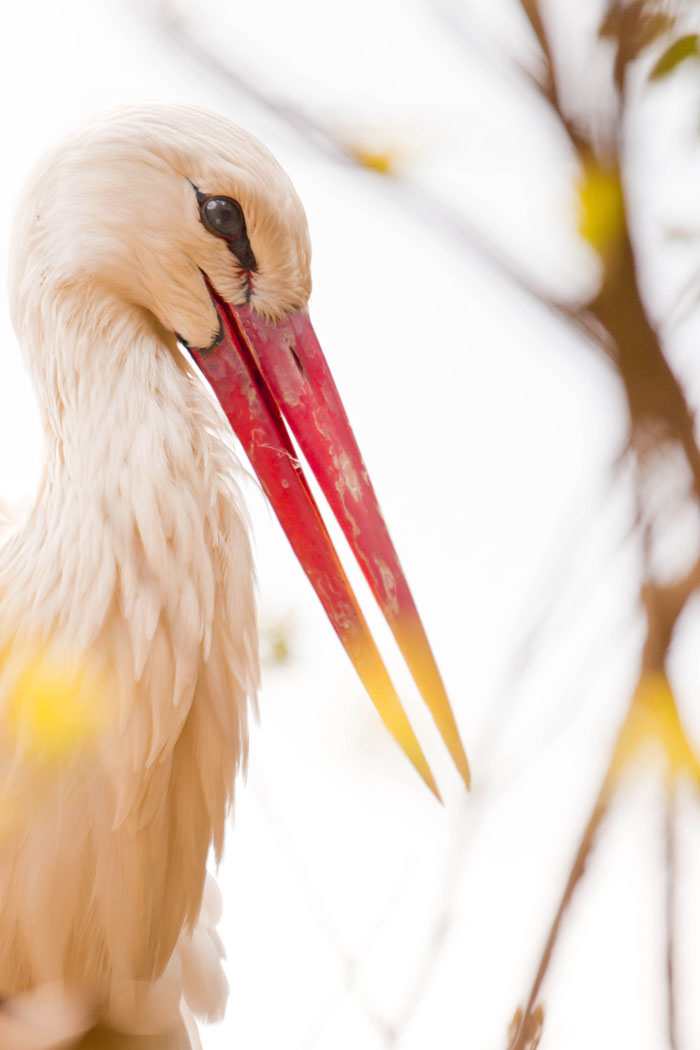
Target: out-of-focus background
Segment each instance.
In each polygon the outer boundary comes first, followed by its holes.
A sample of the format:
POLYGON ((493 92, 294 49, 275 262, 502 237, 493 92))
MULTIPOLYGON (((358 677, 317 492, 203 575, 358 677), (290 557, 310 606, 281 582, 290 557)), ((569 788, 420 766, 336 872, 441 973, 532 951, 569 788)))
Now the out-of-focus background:
MULTIPOLYGON (((700 1031, 700 814, 694 741, 700 741, 700 463, 693 412, 700 389, 700 68, 698 5, 647 0, 571 3, 566 0, 295 0, 62 0, 5 5, 0 33, 1 243, 6 245, 13 206, 31 164, 56 137, 94 110, 145 97, 189 100, 225 113, 264 140, 289 172, 306 206, 314 248, 312 318, 344 398, 450 692, 472 763, 475 788, 466 799, 381 623, 371 620, 438 773, 447 804, 439 808, 386 735, 254 483, 246 492, 255 527, 264 664, 261 713, 220 872, 231 995, 225 1022, 202 1032, 206 1050, 235 1046, 252 1050, 405 1050, 519 1047, 680 1048, 697 1044, 700 1031)), ((40 472, 42 433, 4 301, 0 307, 0 493, 11 500, 27 496, 40 472)))

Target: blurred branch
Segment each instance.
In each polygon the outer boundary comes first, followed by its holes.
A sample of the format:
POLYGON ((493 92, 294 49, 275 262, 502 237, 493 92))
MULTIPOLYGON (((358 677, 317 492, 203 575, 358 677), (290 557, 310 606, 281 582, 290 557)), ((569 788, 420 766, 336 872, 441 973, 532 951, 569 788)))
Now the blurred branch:
POLYGON ((566 133, 576 154, 580 157, 591 151, 591 144, 588 138, 577 126, 576 122, 566 114, 562 104, 552 48, 542 17, 538 0, 518 0, 521 8, 533 31, 540 49, 544 74, 536 79, 541 95, 553 110, 561 126, 566 133))
MULTIPOLYGON (((606 490, 584 499, 582 507, 577 504, 571 519, 560 532, 564 537, 549 554, 546 565, 535 570, 536 589, 521 602, 520 629, 504 667, 500 687, 496 691, 496 697, 509 698, 512 706, 516 683, 524 677, 534 661, 537 650, 546 632, 551 631, 556 620, 562 630, 562 605, 566 588, 571 578, 570 567, 576 558, 580 559, 597 522, 602 518, 615 482, 620 483, 620 464, 616 464, 612 476, 607 479, 606 490)), ((497 699, 488 709, 478 737, 483 741, 500 732, 512 707, 505 711, 505 704, 497 699)), ((624 534, 616 539, 601 565, 602 579, 632 537, 632 530, 625 528, 624 534)), ((593 659, 587 651, 583 665, 589 668, 598 667, 605 662, 601 654, 610 652, 604 643, 612 641, 605 627, 605 637, 596 642, 594 651, 598 659, 593 659)), ((577 671, 571 686, 564 690, 567 696, 571 695, 575 683, 580 687, 583 676, 577 671)), ((622 628, 628 628, 631 616, 627 614, 621 624, 622 628)), ((550 633, 549 644, 556 644, 550 633)))
POLYGON ((569 331, 573 330, 606 361, 614 360, 615 352, 614 343, 598 320, 590 311, 580 304, 570 304, 554 297, 530 278, 520 267, 449 204, 426 189, 407 179, 394 176, 396 189, 401 189, 407 210, 428 220, 432 230, 437 226, 461 247, 473 253, 490 267, 494 272, 565 325, 569 331))
POLYGON ((462 814, 457 815, 449 853, 444 864, 442 890, 438 897, 438 907, 420 964, 404 997, 404 1004, 394 1025, 395 1032, 405 1032, 424 999, 431 981, 437 972, 438 964, 444 953, 452 925, 460 883, 460 877, 469 848, 474 844, 478 827, 484 813, 483 809, 477 812, 465 802, 462 814), (471 822, 466 818, 471 814, 471 822))
POLYGON ((676 919, 677 909, 676 898, 677 876, 676 853, 676 801, 674 788, 670 786, 666 793, 665 816, 665 863, 666 889, 665 912, 666 934, 666 973, 667 1019, 670 1050, 679 1049, 677 1030, 675 965, 676 919))
MULTIPOLYGON (((593 320, 608 334, 612 355, 626 395, 629 417, 629 450, 637 454, 640 474, 655 469, 651 452, 675 443, 681 448, 692 475, 695 497, 700 503, 700 453, 695 436, 695 417, 668 360, 658 331, 650 318, 638 280, 638 263, 629 230, 629 204, 621 152, 627 98, 623 95, 616 109, 616 124, 610 137, 610 155, 596 162, 592 137, 576 126, 562 104, 551 41, 541 13, 539 0, 516 0, 526 17, 541 50, 545 73, 541 90, 570 139, 582 169, 590 181, 589 198, 583 202, 591 211, 598 205, 593 194, 613 193, 612 204, 607 205, 605 236, 593 242, 602 262, 601 279, 598 291, 581 314, 593 320), (619 205, 614 204, 615 187, 619 187, 619 205)), ((646 48, 674 26, 675 19, 668 15, 663 4, 652 0, 611 0, 598 35, 615 42, 617 57, 615 83, 620 92, 630 66, 646 48)), ((642 593, 644 603, 655 602, 655 616, 649 616, 649 633, 645 647, 645 660, 648 664, 650 647, 656 646, 656 666, 661 670, 675 623, 690 594, 700 585, 697 566, 673 588, 655 588, 642 593)), ((588 236, 593 240, 594 223, 588 221, 588 236)))
MULTIPOLYGON (((647 628, 639 679, 605 773, 598 796, 567 879, 567 883, 548 935, 525 1007, 518 1015, 519 1023, 512 1029, 509 1050, 529 1050, 531 1043, 530 1034, 543 981, 550 964, 563 919, 577 885, 581 879, 598 831, 620 779, 632 760, 638 757, 650 742, 659 742, 667 764, 668 796, 674 794, 676 778, 689 773, 697 784, 700 776, 700 763, 687 740, 679 718, 674 698, 667 681, 665 665, 674 629, 689 599, 700 583, 700 559, 681 581, 665 588, 648 582, 643 591, 647 628)), ((675 1040, 675 995, 673 979, 673 918, 675 883, 675 856, 672 835, 671 817, 667 816, 667 937, 666 960, 668 980, 669 1028, 675 1040)))
POLYGON ((252 78, 244 75, 233 64, 225 62, 196 38, 182 16, 178 14, 168 0, 157 0, 154 5, 156 26, 169 42, 185 57, 209 75, 214 75, 232 90, 247 96, 260 106, 291 127, 319 151, 352 162, 353 158, 348 148, 328 125, 315 117, 304 108, 257 87, 252 78))
MULTIPOLYGON (((512 1026, 508 1050, 529 1050, 532 1041, 530 1036, 543 982, 549 967, 565 914, 583 874, 598 832, 620 780, 632 761, 642 754, 650 743, 658 743, 663 751, 667 766, 668 798, 673 795, 678 777, 689 773, 698 784, 700 764, 685 736, 665 673, 665 663, 673 629, 700 575, 700 562, 677 586, 664 589, 649 586, 645 593, 648 628, 639 679, 604 775, 598 795, 585 829, 549 932, 524 1009, 517 1014, 519 1024, 512 1026)), ((669 1028, 675 1040, 675 995, 673 979, 673 924, 675 881, 675 857, 670 814, 667 818, 667 892, 666 913, 667 935, 666 960, 668 982, 669 1028)))
POLYGON ((647 619, 647 631, 642 654, 642 667, 646 673, 664 673, 666 661, 675 628, 690 598, 700 587, 700 557, 685 576, 672 584, 664 586, 654 582, 643 583, 641 596, 647 619))
POLYGON ((541 1026, 541 1008, 538 1004, 542 983, 551 961, 553 951, 560 932, 562 921, 571 902, 574 892, 584 873, 586 865, 601 824, 607 812, 614 784, 612 775, 609 771, 605 778, 585 829, 567 879, 566 885, 546 940, 524 1010, 516 1012, 516 1022, 510 1028, 508 1050, 530 1050, 533 1044, 532 1035, 533 1025, 537 1025, 536 1012, 540 1010, 540 1028, 541 1026))
POLYGON ((506 53, 501 43, 479 28, 475 28, 475 18, 473 12, 469 13, 468 21, 465 6, 457 0, 426 0, 428 8, 441 22, 452 40, 457 40, 467 54, 470 62, 475 57, 520 91, 524 80, 539 92, 542 86, 541 81, 531 70, 512 54, 506 53))
POLYGON ((638 268, 626 223, 625 228, 606 260, 603 280, 596 296, 590 304, 590 312, 609 334, 616 348, 616 364, 626 395, 630 420, 630 445, 644 456, 650 447, 678 442, 682 448, 692 473, 696 497, 700 498, 700 453, 695 439, 694 416, 687 402, 681 386, 666 357, 657 331, 649 320, 638 282, 638 268))
MULTIPOLYGON (((541 15, 539 0, 517 0, 529 23, 540 47, 545 70, 541 91, 568 137, 584 173, 604 172, 612 186, 619 185, 620 213, 605 245, 597 244, 603 268, 601 284, 597 294, 580 314, 592 328, 594 321, 606 332, 627 399, 631 426, 630 441, 646 443, 644 432, 649 426, 661 425, 663 437, 678 441, 682 446, 693 475, 696 494, 700 499, 700 456, 694 435, 694 416, 664 353, 658 333, 649 317, 639 285, 637 260, 629 231, 629 211, 621 149, 625 116, 626 95, 610 108, 617 115, 603 157, 597 159, 592 137, 581 129, 563 107, 551 41, 541 15)), ((615 40, 618 54, 616 81, 620 92, 629 67, 645 45, 674 24, 661 10, 654 11, 652 2, 612 0, 601 28, 601 35, 615 40)))
MULTIPOLYGON (((638 261, 630 230, 630 207, 621 147, 629 103, 628 71, 640 55, 675 24, 661 4, 648 0, 611 0, 598 35, 614 43, 613 95, 608 101, 615 120, 598 157, 592 137, 564 111, 552 43, 537 0, 516 0, 529 23, 540 50, 543 70, 539 89, 575 151, 582 172, 581 203, 588 211, 582 231, 601 258, 601 277, 598 291, 580 313, 594 319, 609 336, 614 362, 626 395, 629 431, 628 454, 635 457, 637 470, 638 529, 641 533, 644 567, 640 595, 646 617, 646 633, 641 656, 640 675, 553 921, 524 1010, 518 1012, 510 1033, 509 1050, 526 1050, 533 1045, 532 1031, 541 1029, 542 1015, 538 1001, 563 919, 622 771, 653 741, 665 757, 670 801, 677 777, 688 774, 698 782, 700 764, 685 735, 665 672, 673 633, 690 597, 700 588, 700 553, 691 569, 673 584, 661 584, 652 570, 652 530, 660 514, 649 500, 648 489, 671 447, 681 451, 690 473, 694 500, 700 504, 700 455, 695 435, 695 419, 680 382, 670 366, 662 340, 648 312, 638 278, 638 261)), ((674 815, 671 801, 667 803, 667 846, 666 957, 669 1036, 672 1050, 677 1048, 674 971, 675 849, 673 834, 674 815)))

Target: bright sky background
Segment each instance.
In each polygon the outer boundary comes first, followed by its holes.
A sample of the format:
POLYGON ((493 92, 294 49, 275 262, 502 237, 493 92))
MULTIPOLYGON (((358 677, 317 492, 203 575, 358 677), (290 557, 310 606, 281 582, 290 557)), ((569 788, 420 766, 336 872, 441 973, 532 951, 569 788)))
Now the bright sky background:
MULTIPOLYGON (((607 472, 623 438, 619 392, 605 369, 557 323, 469 252, 409 207, 392 182, 324 158, 268 113, 183 58, 156 29, 151 4, 115 0, 29 0, 5 7, 0 42, 0 123, 3 137, 0 242, 6 246, 14 201, 33 162, 56 137, 87 113, 134 98, 186 99, 224 112, 264 140, 291 175, 307 209, 314 248, 312 317, 344 399, 450 692, 474 770, 474 796, 466 801, 380 624, 376 628, 444 786, 447 806, 438 807, 384 734, 271 514, 253 484, 247 493, 254 520, 263 630, 289 621, 289 662, 265 666, 260 719, 219 878, 225 901, 223 928, 232 991, 225 1023, 204 1033, 204 1049, 361 1050, 504 1047, 508 1023, 529 986, 542 942, 636 675, 641 626, 634 607, 638 553, 627 537, 631 497, 623 479, 611 489, 607 472), (563 580, 557 614, 544 625, 535 659, 517 674, 514 656, 563 580)), ((576 234, 572 163, 560 138, 502 57, 499 44, 527 56, 526 33, 509 0, 464 0, 463 13, 480 28, 468 53, 437 14, 457 8, 445 0, 364 0, 332 5, 319 0, 189 3, 170 5, 222 59, 281 98, 289 97, 373 147, 396 146, 411 181, 435 190, 549 287, 564 292, 592 287, 596 262, 576 234)), ((541 1050, 664 1046, 660 797, 652 778, 631 782, 612 816, 570 913, 545 990, 547 1016, 541 1050)), ((641 153, 649 244, 659 237, 659 213, 698 225, 698 159, 683 138, 698 115, 690 80, 650 102, 642 118, 658 129, 654 153, 641 153)), ((0 305, 0 493, 15 500, 31 490, 39 469, 42 437, 4 300, 0 305)), ((697 817, 686 817, 682 845, 684 928, 680 947, 681 1031, 697 1034, 700 912, 689 891, 700 875, 697 817)), ((678 678, 691 702, 699 648, 688 645, 677 653, 678 678)), ((676 353, 698 390, 690 336, 679 333, 676 353)), ((662 306, 675 274, 651 273, 662 306)))

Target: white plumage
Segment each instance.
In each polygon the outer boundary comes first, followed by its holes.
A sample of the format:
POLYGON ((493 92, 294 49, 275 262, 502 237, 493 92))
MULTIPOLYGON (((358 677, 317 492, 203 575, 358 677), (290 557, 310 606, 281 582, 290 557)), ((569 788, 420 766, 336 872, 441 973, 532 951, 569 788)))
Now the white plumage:
MULTIPOLYGON (((18 210, 12 246, 10 293, 13 321, 36 387, 46 432, 46 462, 37 497, 0 549, 0 688, 7 707, 29 665, 59 680, 77 668, 98 712, 93 737, 54 756, 22 740, 22 726, 2 726, 4 797, 23 801, 0 840, 0 994, 6 999, 58 980, 84 1004, 86 1016, 110 1019, 120 1028, 147 1029, 178 1007, 182 982, 198 1013, 220 1015, 226 995, 206 933, 212 926, 212 911, 197 930, 209 846, 220 852, 236 770, 245 762, 247 706, 254 698, 258 675, 252 563, 229 426, 187 359, 178 351, 173 331, 203 332, 202 345, 208 345, 215 324, 211 301, 202 302, 199 264, 215 272, 226 248, 203 232, 194 215, 190 232, 177 229, 188 178, 215 178, 225 191, 245 199, 244 182, 262 168, 267 184, 283 186, 293 216, 304 216, 288 181, 263 147, 228 122, 188 107, 131 107, 86 125, 48 155, 30 181, 18 210), (172 988, 162 1002, 149 988, 167 966, 172 988), (247 164, 244 176, 229 158, 247 164)), ((273 255, 276 238, 262 224, 257 241, 273 255)))

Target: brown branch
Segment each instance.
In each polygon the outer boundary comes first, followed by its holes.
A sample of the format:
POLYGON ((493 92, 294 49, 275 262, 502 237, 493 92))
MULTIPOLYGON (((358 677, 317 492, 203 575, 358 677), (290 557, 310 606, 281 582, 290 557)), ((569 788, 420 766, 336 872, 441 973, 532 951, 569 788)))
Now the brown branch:
MULTIPOLYGON (((516 1023, 512 1026, 508 1050, 529 1050, 533 1043, 533 1034, 541 1020, 536 1014, 541 986, 548 969, 564 917, 576 888, 584 873, 586 863, 595 842, 596 835, 609 806, 618 774, 618 746, 616 746, 597 799, 583 835, 541 956, 524 1011, 516 1014, 516 1023)), ((690 597, 700 587, 700 558, 687 574, 675 584, 664 587, 649 582, 642 590, 647 619, 647 634, 644 645, 640 683, 651 673, 665 673, 665 663, 674 628, 690 597)), ((675 867, 674 818, 673 803, 669 800, 666 821, 667 898, 666 902, 668 1009, 671 1050, 677 1050, 675 1003, 675 986, 673 977, 675 888, 675 867)), ((624 726, 617 743, 622 739, 624 726)), ((637 694, 635 689, 632 705, 637 694)))
POLYGON ((641 595, 647 619, 647 631, 642 654, 642 668, 645 673, 664 672, 668 652, 676 625, 688 602, 692 596, 700 587, 700 558, 699 558, 684 577, 672 584, 664 586, 654 582, 647 582, 642 585, 641 595))
POLYGON ((591 138, 565 110, 561 98, 553 51, 547 30, 540 11, 539 0, 517 0, 532 29, 540 48, 542 61, 545 73, 544 78, 535 80, 543 99, 548 103, 569 139, 572 146, 579 158, 593 152, 591 138))
POLYGON ((576 887, 584 874, 586 863, 593 847, 598 831, 609 806, 613 785, 612 775, 608 770, 584 832, 568 877, 567 882, 540 958, 525 1008, 514 1027, 508 1046, 508 1050, 528 1050, 532 1042, 532 1029, 536 1022, 536 1013, 541 986, 550 964, 555 945, 559 935, 563 919, 570 904, 576 887))
MULTIPOLYGON (((624 387, 629 409, 632 445, 639 451, 647 442, 649 425, 654 429, 660 424, 663 436, 680 443, 693 475, 696 495, 700 501, 700 454, 695 438, 694 418, 681 387, 664 354, 659 335, 648 315, 640 289, 635 255, 627 224, 627 211, 625 207, 623 229, 612 248, 605 256, 602 282, 599 292, 587 309, 578 311, 581 319, 585 318, 592 329, 597 321, 608 335, 615 350, 617 368, 624 387)), ((574 123, 562 104, 556 74, 554 54, 538 0, 518 0, 540 47, 547 75, 542 92, 568 136, 582 166, 590 162, 595 153, 592 142, 574 123)), ((627 64, 638 55, 646 31, 653 21, 643 5, 632 6, 619 14, 628 21, 618 30, 633 33, 634 46, 622 50, 627 64)), ((616 106, 615 131, 610 136, 606 166, 620 181, 621 193, 625 196, 620 153, 625 100, 622 94, 616 106)), ((658 435, 655 431, 652 440, 658 445, 658 435)))
POLYGON ((665 356, 658 333, 648 316, 639 285, 636 260, 630 236, 626 228, 606 258, 604 274, 599 292, 589 307, 590 313, 608 333, 616 348, 616 365, 626 394, 631 428, 631 444, 642 456, 642 466, 649 445, 657 447, 676 440, 683 450, 693 477, 696 496, 700 501, 700 454, 695 437, 694 417, 681 386, 665 356))
MULTIPOLYGON (((567 883, 548 935, 524 1011, 516 1016, 517 1022, 512 1029, 509 1050, 528 1050, 533 1044, 533 1032, 542 1020, 536 1014, 541 986, 550 964, 563 919, 575 889, 582 877, 600 825, 607 811, 618 773, 616 759, 618 750, 616 746, 568 877, 567 883)), ((663 587, 652 582, 644 584, 642 592, 647 619, 647 632, 643 650, 640 683, 651 673, 665 673, 666 660, 675 627, 689 599, 700 586, 700 558, 686 575, 674 584, 663 587)), ((677 1050, 674 969, 674 923, 676 882, 673 799, 670 786, 666 817, 666 858, 667 874, 666 919, 667 940, 666 955, 669 1034, 671 1050, 677 1050)))

